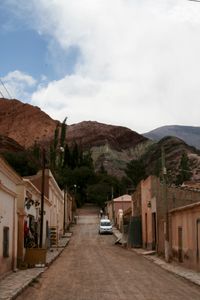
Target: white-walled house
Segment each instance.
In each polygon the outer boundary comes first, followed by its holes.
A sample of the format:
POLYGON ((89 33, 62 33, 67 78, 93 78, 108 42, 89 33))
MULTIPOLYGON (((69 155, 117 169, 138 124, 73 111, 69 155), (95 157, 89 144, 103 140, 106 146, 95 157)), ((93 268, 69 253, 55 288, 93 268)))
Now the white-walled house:
MULTIPOLYGON (((44 180, 44 193, 45 197, 49 200, 50 205, 50 220, 48 226, 48 227, 50 231, 50 238, 51 246, 56 245, 58 242, 59 238, 63 235, 64 229, 64 193, 59 187, 53 175, 49 169, 45 169, 44 180)), ((28 178, 41 192, 42 186, 42 171, 40 170, 37 174, 29 177, 28 178)), ((43 239, 43 245, 45 248, 45 239, 44 237, 43 239)), ((45 231, 43 231, 44 236, 45 237, 45 231)), ((49 211, 45 211, 45 216, 47 212, 49 211)))
POLYGON ((16 269, 17 259, 17 232, 18 228, 17 223, 17 185, 21 183, 22 179, 9 165, 1 156, 0 159, 0 277, 11 271, 16 269))
MULTIPOLYGON (((40 228, 40 224, 41 220, 40 216, 41 208, 40 210, 41 198, 41 193, 39 189, 35 186, 33 184, 29 179, 23 178, 22 182, 17 188, 18 199, 17 203, 18 213, 18 251, 17 255, 18 261, 19 266, 24 260, 26 249, 32 246, 39 247, 40 228)), ((46 246, 48 246, 48 225, 50 222, 50 209, 51 205, 47 197, 44 197, 44 211, 45 211, 43 223, 43 240, 46 246)))

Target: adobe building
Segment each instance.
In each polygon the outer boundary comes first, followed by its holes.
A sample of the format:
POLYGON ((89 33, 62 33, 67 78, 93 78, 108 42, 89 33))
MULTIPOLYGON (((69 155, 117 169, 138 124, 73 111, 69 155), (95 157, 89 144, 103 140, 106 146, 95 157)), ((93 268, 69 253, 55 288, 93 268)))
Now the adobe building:
POLYGON ((188 205, 177 208, 170 211, 171 235, 171 240, 172 256, 173 260, 175 260, 181 263, 185 266, 193 269, 200 272, 200 202, 192 204, 188 205))
POLYGON ((0 277, 4 276, 8 272, 16 269, 17 261, 17 228, 18 230, 17 223, 17 185, 21 183, 22 179, 9 165, 1 156, 0 158, 0 277))
MULTIPOLYGON (((41 221, 40 215, 41 209, 40 210, 41 198, 41 192, 34 186, 32 182, 28 179, 23 178, 22 182, 17 188, 18 199, 17 203, 18 215, 18 250, 17 254, 19 268, 22 262, 23 263, 27 248, 39 247, 39 241, 41 221)), ((50 211, 51 203, 46 196, 44 199, 44 214, 43 225, 44 223, 43 230, 43 238, 46 249, 49 245, 48 226, 50 222, 50 211)))
POLYGON ((123 195, 107 202, 107 206, 106 211, 107 209, 108 218, 114 222, 118 227, 119 228, 121 223, 121 219, 124 212, 130 208, 132 208, 132 200, 130 195, 126 194, 123 195))
POLYGON ((159 179, 155 176, 149 176, 146 180, 142 180, 141 183, 141 207, 142 229, 142 236, 143 248, 145 248, 149 250, 155 250, 157 246, 160 237, 158 231, 158 226, 160 209, 162 201, 159 199, 161 199, 160 194, 160 184, 159 179))
MULTIPOLYGON (((44 223, 43 238, 43 246, 45 247, 46 236, 48 229, 50 232, 50 246, 58 246, 58 242, 64 232, 64 193, 59 187, 53 175, 49 169, 45 169, 44 178, 44 195, 48 200, 50 204, 50 218, 49 222, 44 223)), ((37 174, 29 177, 27 177, 33 184, 41 193, 42 187, 42 171, 40 170, 37 174)))
POLYGON ((166 220, 168 220, 169 240, 170 240, 172 230, 168 215, 169 211, 173 209, 199 202, 200 198, 200 193, 198 190, 194 190, 182 187, 168 187, 163 184, 156 176, 150 176, 145 180, 141 181, 141 204, 142 226, 142 233, 143 247, 150 250, 156 250, 159 255, 164 255, 165 251, 165 245, 166 224, 166 220))

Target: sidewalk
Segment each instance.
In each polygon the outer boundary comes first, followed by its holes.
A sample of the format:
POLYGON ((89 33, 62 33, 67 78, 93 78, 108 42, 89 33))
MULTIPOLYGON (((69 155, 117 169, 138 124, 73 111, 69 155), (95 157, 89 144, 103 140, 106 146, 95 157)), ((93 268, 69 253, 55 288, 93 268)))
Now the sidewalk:
POLYGON ((8 300, 15 299, 24 289, 38 278, 48 267, 61 253, 67 245, 69 242, 71 236, 72 235, 67 233, 60 240, 57 248, 50 248, 47 253, 46 262, 46 266, 44 267, 37 267, 24 270, 18 270, 15 272, 13 272, 4 278, 0 281, 0 300, 8 300))
MULTIPOLYGON (((164 259, 159 258, 155 253, 154 255, 154 251, 148 251, 144 249, 139 248, 130 248, 131 250, 139 255, 142 255, 147 259, 151 261, 167 271, 186 279, 190 281, 195 284, 199 285, 200 287, 200 273, 183 267, 179 264, 175 262, 168 263, 164 261, 164 259)), ((120 231, 115 228, 113 228, 113 233, 117 239, 118 240, 122 239, 122 234, 120 231)))
POLYGON ((183 267, 179 264, 175 262, 172 262, 168 263, 164 261, 165 260, 160 258, 155 254, 152 255, 152 251, 149 251, 149 252, 143 249, 131 248, 131 250, 140 255, 142 255, 147 259, 158 265, 162 268, 181 277, 186 279, 200 286, 200 273, 197 272, 193 270, 188 269, 183 267))

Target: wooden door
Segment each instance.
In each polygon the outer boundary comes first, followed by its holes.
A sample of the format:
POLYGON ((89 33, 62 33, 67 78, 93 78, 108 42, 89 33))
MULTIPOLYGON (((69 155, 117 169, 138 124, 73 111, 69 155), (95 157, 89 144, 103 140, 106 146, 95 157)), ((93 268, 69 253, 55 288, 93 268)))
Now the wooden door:
POLYGON ((152 250, 155 250, 156 249, 157 241, 157 233, 156 218, 156 213, 154 213, 156 212, 152 213, 152 250))
POLYGON ((181 262, 183 261, 183 253, 182 253, 183 251, 182 246, 183 248, 182 237, 182 227, 178 227, 178 261, 181 262))

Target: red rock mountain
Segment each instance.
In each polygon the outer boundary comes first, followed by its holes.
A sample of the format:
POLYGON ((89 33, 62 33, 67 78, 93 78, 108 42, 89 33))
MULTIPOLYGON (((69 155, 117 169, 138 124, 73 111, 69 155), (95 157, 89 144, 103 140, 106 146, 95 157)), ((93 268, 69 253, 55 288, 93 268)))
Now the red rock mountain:
MULTIPOLYGON (((17 100, 9 100, 0 98, 0 134, 11 138, 24 147, 27 148, 33 145, 35 141, 39 142, 43 142, 52 140, 54 135, 54 130, 59 122, 51 118, 39 108, 29 104, 25 104, 17 100)), ((119 151, 128 148, 133 147, 142 142, 148 139, 127 128, 118 126, 108 125, 96 122, 86 121, 80 123, 67 126, 67 140, 70 144, 74 141, 83 146, 83 148, 90 148, 94 146, 99 146, 109 144, 111 148, 113 148, 119 151)))
POLYGON ((0 134, 11 138, 17 142, 24 147, 29 147, 33 145, 34 141, 38 141, 39 142, 43 140, 45 141, 51 139, 53 136, 57 121, 52 119, 39 108, 29 104, 25 104, 17 100, 9 100, 0 98, 0 134))
MULTIPOLYGON (((163 143, 166 153, 166 165, 172 177, 175 177, 178 170, 182 153, 185 152, 188 154, 193 172, 193 179, 200 179, 200 153, 177 138, 170 138, 164 139, 159 143, 151 141, 139 134, 125 127, 109 125, 91 121, 86 121, 67 126, 67 141, 69 145, 75 142, 81 145, 83 149, 90 149, 92 154, 93 159, 96 171, 103 165, 105 169, 110 173, 119 177, 123 176, 126 165, 130 160, 139 158, 146 152, 145 162, 147 173, 151 174, 161 156, 160 150, 163 143)), ((54 137, 54 131, 59 122, 51 118, 39 108, 29 104, 25 104, 17 100, 0 99, 0 152, 4 151, 20 151, 23 147, 28 148, 32 146, 35 142, 48 144, 54 137)))
POLYGON ((147 140, 147 139, 135 132, 127 128, 119 126, 109 125, 104 124, 93 121, 84 121, 79 123, 68 126, 67 133, 67 140, 70 142, 75 141, 79 144, 83 144, 83 147, 90 148, 95 146, 96 147, 107 144, 109 144, 111 148, 120 151, 127 148, 134 147, 138 144, 147 140))
MULTIPOLYGON (((119 177, 124 175, 124 169, 129 161, 134 158, 138 158, 145 150, 148 143, 148 139, 137 133, 127 128, 119 126, 108 125, 96 122, 87 121, 67 126, 67 141, 69 145, 75 142, 81 145, 83 150, 91 149, 91 151, 96 171, 103 165, 108 172, 119 177)), ((11 100, 0 98, 0 135, 12 139, 21 146, 27 148, 31 147, 35 142, 48 144, 54 137, 54 132, 56 127, 60 122, 52 119, 44 112, 40 108, 27 104, 23 103, 18 100, 11 100)), ((0 148, 5 147, 5 143, 0 144, 0 148)))

